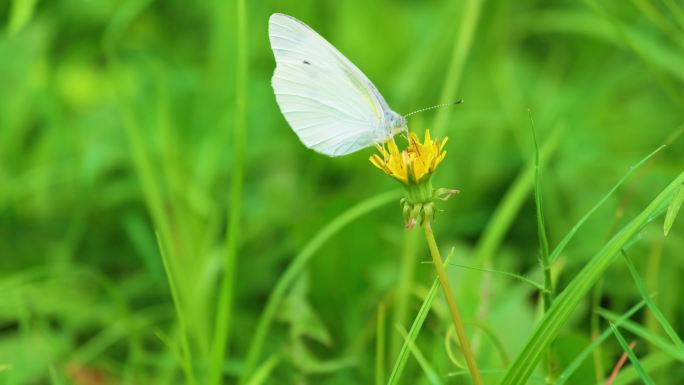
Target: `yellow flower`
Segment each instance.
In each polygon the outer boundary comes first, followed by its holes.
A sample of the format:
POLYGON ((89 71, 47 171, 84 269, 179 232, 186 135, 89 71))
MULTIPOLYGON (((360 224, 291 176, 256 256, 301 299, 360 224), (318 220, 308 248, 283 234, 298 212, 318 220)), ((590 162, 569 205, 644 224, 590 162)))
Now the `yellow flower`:
POLYGON ((447 138, 441 142, 431 139, 429 130, 426 130, 423 143, 414 132, 409 134, 409 144, 405 150, 400 151, 393 138, 381 145, 376 145, 380 154, 375 154, 370 157, 370 162, 388 175, 402 183, 406 189, 406 196, 400 201, 407 228, 411 228, 416 224, 423 225, 432 221, 437 210, 434 203, 435 199, 447 200, 451 195, 458 193, 456 189, 433 189, 430 177, 446 156, 444 148, 447 138))
POLYGON ((406 150, 400 152, 393 138, 383 145, 376 145, 381 155, 375 154, 370 157, 370 162, 390 176, 406 185, 418 184, 428 179, 437 168, 447 154, 443 147, 449 138, 445 138, 441 143, 436 139, 432 141, 429 130, 426 130, 424 140, 422 144, 415 133, 410 133, 409 138, 409 144, 406 150))

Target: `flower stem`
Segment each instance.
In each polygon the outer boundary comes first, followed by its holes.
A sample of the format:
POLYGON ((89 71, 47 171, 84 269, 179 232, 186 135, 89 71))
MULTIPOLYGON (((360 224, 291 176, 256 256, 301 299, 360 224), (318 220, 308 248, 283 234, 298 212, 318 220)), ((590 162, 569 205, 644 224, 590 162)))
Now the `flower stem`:
POLYGON ((437 274, 449 307, 456 333, 474 384, 477 385, 484 385, 473 353, 466 335, 461 316, 457 307, 455 299, 453 295, 443 262, 432 231, 430 223, 426 222, 424 227, 426 238, 437 274))

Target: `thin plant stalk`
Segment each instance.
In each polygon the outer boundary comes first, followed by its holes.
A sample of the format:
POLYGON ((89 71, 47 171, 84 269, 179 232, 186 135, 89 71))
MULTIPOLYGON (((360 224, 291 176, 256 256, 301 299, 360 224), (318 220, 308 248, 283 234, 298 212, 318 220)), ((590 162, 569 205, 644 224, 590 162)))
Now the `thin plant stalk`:
MULTIPOLYGON (((454 43, 450 60, 449 68, 440 97, 440 103, 449 103, 454 99, 462 78, 462 76, 479 20, 483 1, 481 0, 472 0, 467 2, 458 35, 454 43)), ((443 133, 451 111, 447 108, 443 108, 438 111, 433 124, 434 130, 438 135, 443 133)))
POLYGON ((432 231, 430 223, 426 222, 424 226, 425 234, 436 271, 446 299, 451 315, 455 330, 474 384, 477 385, 483 385, 482 378, 464 328, 462 318, 458 309, 455 298, 453 295, 443 262, 432 231))
POLYGON ((163 266, 166 273, 169 286, 177 318, 178 325, 180 330, 181 348, 183 352, 182 361, 184 373, 187 381, 189 385, 193 385, 197 384, 192 366, 192 355, 188 339, 187 325, 181 305, 177 286, 176 285, 175 275, 169 262, 160 238, 158 232, 156 235, 163 266))
MULTIPOLYGON (((540 266, 543 272, 544 282, 544 289, 541 293, 544 313, 546 313, 552 304, 554 293, 554 285, 551 272, 551 263, 549 251, 549 245, 544 217, 540 172, 540 162, 539 147, 534 122, 531 111, 528 109, 535 151, 535 187, 534 194, 536 209, 540 253, 539 258, 540 266)), ((556 362, 553 350, 553 345, 549 344, 545 354, 546 356, 547 374, 546 383, 550 385, 555 383, 556 371, 556 362)))
MULTIPOLYGON (((591 293, 592 311, 590 317, 590 326, 591 340, 594 341, 600 338, 600 317, 598 311, 600 308, 600 302, 602 294, 603 280, 602 278, 597 281, 591 293)), ((605 370, 603 362, 603 353, 601 345, 597 345, 596 349, 592 352, 594 369, 596 381, 597 384, 602 384, 605 382, 605 378, 604 374, 605 370)))
POLYGON ((223 366, 228 343, 232 316, 235 268, 240 234, 240 229, 244 167, 244 151, 246 139, 247 113, 247 79, 248 75, 247 50, 247 17, 246 4, 244 0, 237 0, 237 47, 236 118, 233 138, 234 164, 231 185, 231 196, 228 217, 224 258, 224 272, 221 283, 218 307, 214 327, 215 328, 209 384, 220 385, 223 366))
POLYGON ((379 304, 378 309, 376 327, 376 350, 375 373, 375 380, 376 385, 380 385, 384 384, 385 374, 385 312, 386 314, 384 302, 379 304))

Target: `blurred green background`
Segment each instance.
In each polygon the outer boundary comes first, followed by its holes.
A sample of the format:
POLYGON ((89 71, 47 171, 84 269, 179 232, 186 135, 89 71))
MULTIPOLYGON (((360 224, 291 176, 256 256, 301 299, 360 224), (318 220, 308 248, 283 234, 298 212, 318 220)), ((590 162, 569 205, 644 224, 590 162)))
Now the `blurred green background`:
MULTIPOLYGON (((684 122, 684 3, 678 0, 544 1, 417 1, 248 1, 241 13, 235 1, 69 0, 9 0, 0 2, 0 376, 1 384, 175 384, 212 382, 218 356, 223 383, 278 384, 381 384, 391 369, 403 340, 395 325, 408 330, 435 274, 420 232, 406 232, 396 198, 332 231, 326 242, 303 249, 319 231, 351 207, 400 186, 368 163, 373 148, 335 160, 305 149, 278 111, 270 84, 274 63, 267 35, 268 16, 277 11, 302 19, 339 49, 373 81, 396 112, 404 113, 449 100, 465 99, 464 105, 415 115, 409 122, 410 129, 449 136, 448 156, 434 179, 435 186, 460 188, 463 193, 443 204, 434 227, 444 254, 453 246, 455 263, 503 270, 541 281, 531 165, 534 157, 530 113, 543 149, 542 182, 547 229, 552 247, 634 164, 663 143, 671 144, 640 168, 588 221, 554 266, 560 290, 605 242, 684 168, 684 140, 676 140, 684 122), (246 355, 268 298, 281 294, 253 368, 245 370, 246 355), (310 258, 288 277, 293 284, 274 290, 297 255, 310 258), (227 344, 217 343, 216 313, 222 307, 227 344)), ((540 315, 537 289, 511 277, 451 267, 449 271, 466 320, 479 319, 491 336, 471 328, 486 382, 495 383, 526 342, 540 315)), ((684 221, 678 220, 665 240, 661 218, 645 229, 629 252, 655 301, 677 331, 683 331, 684 221)), ((602 285, 577 308, 554 344, 561 370, 590 342, 592 318, 601 332, 608 324, 593 313, 598 305, 620 314, 641 299, 624 264, 616 262, 602 277, 602 285)), ((416 343, 444 384, 469 384, 447 352, 458 348, 446 337, 450 319, 440 296, 416 343)), ((623 352, 615 338, 608 338, 596 357, 589 357, 567 383, 592 385, 608 375, 623 352)), ((684 384, 682 363, 670 359, 648 368, 658 384, 684 384)), ((434 384, 411 356, 399 383, 434 384)), ((655 346, 624 331, 645 361, 661 354, 655 346)), ((632 319, 655 334, 663 334, 648 311, 640 310, 632 319)), ((545 383, 542 366, 529 383, 545 383)))

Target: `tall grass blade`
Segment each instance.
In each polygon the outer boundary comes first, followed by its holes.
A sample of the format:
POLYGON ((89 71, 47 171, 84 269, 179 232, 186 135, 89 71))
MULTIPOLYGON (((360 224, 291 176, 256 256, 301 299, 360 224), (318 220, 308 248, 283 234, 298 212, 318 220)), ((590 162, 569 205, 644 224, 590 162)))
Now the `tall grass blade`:
MULTIPOLYGON (((506 192, 500 204, 498 205, 481 238, 477 245, 474 255, 474 261, 476 265, 483 266, 491 259, 507 232, 534 185, 534 161, 530 160, 520 172, 511 186, 506 192)), ((560 127, 553 130, 542 146, 540 153, 540 165, 544 165, 556 150, 564 131, 564 127, 560 127)), ((473 284, 472 280, 467 281, 467 285, 473 284)), ((472 279, 472 276, 466 276, 465 281, 470 277, 472 279)))
MULTIPOLYGON (((539 248, 539 254, 538 258, 543 275, 543 282, 544 288, 541 292, 542 302, 544 312, 548 311, 554 296, 554 286, 551 271, 551 264, 549 258, 549 246, 543 208, 543 201, 540 172, 540 161, 539 148, 536 131, 531 111, 529 108, 528 111, 533 139, 535 154, 535 165, 534 190, 539 248)), ((552 344, 550 344, 546 351, 547 383, 553 383, 555 380, 556 365, 554 357, 552 344)))
POLYGON ((392 190, 368 199, 352 207, 335 218, 319 231, 294 258, 276 284, 267 302, 252 338, 241 375, 240 384, 245 384, 249 378, 261 355, 266 337, 278 309, 287 291, 317 251, 321 247, 344 227, 358 218, 384 205, 401 198, 402 190, 392 190))
POLYGON ((663 0, 670 13, 676 20, 681 28, 684 29, 684 12, 675 1, 676 0, 663 0))
POLYGON ((673 224, 675 219, 679 212, 684 201, 684 185, 682 185, 677 193, 673 199, 667 211, 664 223, 664 235, 667 236, 673 224))
MULTIPOLYGON (((674 359, 684 362, 684 352, 678 349, 665 339, 652 333, 643 327, 632 321, 628 320, 624 320, 621 324, 620 327, 629 331, 635 335, 647 341, 660 350, 674 359)), ((599 309, 599 315, 613 323, 616 323, 614 321, 619 318, 618 315, 605 309, 599 309)))
POLYGON ((259 367, 255 370, 254 374, 251 378, 247 385, 261 385, 266 383, 269 378, 271 373, 276 367, 280 361, 280 357, 278 355, 274 355, 269 358, 259 367))
POLYGON ((573 227, 564 237, 554 249, 549 257, 552 264, 561 254, 577 232, 595 211, 599 209, 624 183, 629 177, 649 160, 667 146, 663 145, 656 149, 631 167, 613 187, 590 209, 573 227))
POLYGON ((173 301, 181 336, 182 360, 183 369, 185 373, 186 381, 192 385, 196 384, 195 376, 192 366, 192 355, 188 340, 187 325, 181 304, 175 277, 171 269, 170 264, 161 240, 159 234, 157 234, 157 239, 159 250, 167 277, 173 301))
MULTIPOLYGON (((439 290, 439 281, 436 277, 412 324, 401 348, 399 355, 396 360, 387 383, 389 385, 397 385, 400 378, 404 371, 410 350, 409 343, 414 343, 423 324, 432 306, 432 303, 439 290)), ((454 248, 452 248, 445 260, 445 265, 448 265, 454 252, 454 248)))
MULTIPOLYGON (((514 279, 529 285, 535 288, 541 292, 543 292, 545 289, 543 285, 533 280, 523 276, 519 274, 513 273, 506 271, 494 269, 476 267, 453 263, 448 265, 451 266, 471 270, 490 273, 494 274, 498 274, 504 276, 514 279)), ((430 261, 425 263, 431 263, 430 261)))
POLYGON ((624 246, 658 215, 663 212, 664 207, 670 200, 675 192, 684 181, 684 173, 682 173, 661 192, 642 212, 619 231, 585 266, 559 295, 549 309, 535 329, 530 339, 518 356, 502 381, 501 385, 523 385, 529 378, 541 358, 543 352, 554 339, 575 308, 593 285, 615 259, 624 246))
POLYGON ((643 368, 640 361, 636 356, 618 329, 615 325, 611 323, 610 326, 613 332, 618 340, 620 344, 623 349, 627 354, 635 369, 639 375, 646 385, 655 385, 653 381, 646 371, 643 368))
POLYGON ((533 138, 535 159, 534 164, 535 173, 534 180, 534 193, 538 234, 540 253, 540 258, 544 272, 545 286, 548 289, 547 294, 551 296, 552 286, 550 278, 549 253, 549 244, 546 229, 543 208, 543 201, 540 171, 540 153, 535 126, 530 110, 528 110, 532 134, 533 138))
POLYGON ((376 349, 375 372, 375 381, 376 385, 381 385, 384 383, 385 375, 385 353, 386 349, 385 342, 385 334, 386 336, 385 328, 385 306, 383 302, 378 307, 376 325, 376 349))
POLYGON ((443 384, 439 376, 429 363, 429 362, 422 353, 419 348, 415 345, 414 341, 411 341, 406 331, 397 324, 397 329, 400 333, 404 339, 413 355, 421 368, 425 373, 427 377, 429 382, 433 385, 441 385, 443 384))
MULTIPOLYGON (((456 98, 455 94, 460 84, 465 65, 479 21, 483 0, 469 0, 466 5, 461 21, 461 27, 452 50, 452 54, 449 66, 449 70, 445 79, 439 101, 440 104, 452 102, 456 98)), ((434 133, 439 136, 443 136, 446 123, 451 112, 450 108, 440 108, 433 123, 434 133)))
MULTIPOLYGON (((673 359, 670 357, 660 352, 656 352, 648 355, 641 359, 641 365, 644 371, 648 373, 652 373, 658 370, 665 368, 673 363, 673 359)), ((620 372, 615 378, 612 385, 632 385, 640 379, 639 375, 632 365, 622 369, 620 372)), ((601 383, 595 385, 605 385, 601 383)))
POLYGON ((629 34, 629 30, 626 24, 622 22, 615 16, 608 11, 603 3, 595 0, 584 0, 593 10, 602 16, 613 25, 616 34, 620 41, 628 47, 643 63, 653 75, 656 81, 670 98, 675 103, 684 108, 684 99, 676 88, 656 66, 650 57, 645 55, 629 34))
POLYGON ((10 11, 8 27, 8 32, 10 36, 18 33, 29 23, 33 15, 37 1, 38 0, 13 0, 10 11))
POLYGON ((224 255, 224 267, 214 329, 212 359, 209 384, 220 385, 223 363, 228 343, 232 317, 232 311, 235 268, 240 235, 240 229, 245 150, 247 125, 248 75, 247 18, 247 12, 245 0, 237 0, 237 68, 236 91, 236 117, 233 135, 233 146, 234 160, 232 169, 231 192, 229 210, 227 214, 228 219, 224 255))
MULTIPOLYGON (((608 328, 596 338, 581 352, 573 360, 558 377, 555 385, 564 385, 574 373, 596 348, 600 346, 612 333, 610 328, 608 328)), ((619 326, 638 311, 646 304, 642 301, 631 308, 613 322, 618 326, 619 326)))
POLYGON ((676 347, 684 353, 684 344, 681 339, 672 326, 667 320, 661 311, 653 301, 648 293, 645 285, 629 256, 628 256, 624 250, 622 252, 624 262, 627 266, 630 273, 641 296, 646 303, 649 309, 653 315, 660 324, 663 329, 673 342, 676 347))

